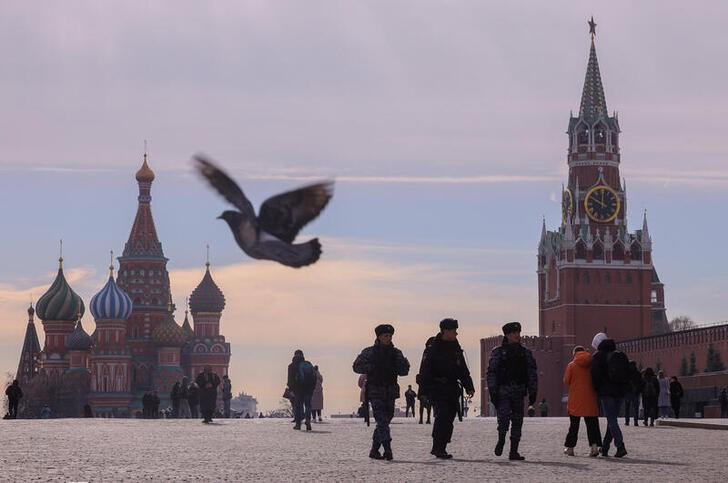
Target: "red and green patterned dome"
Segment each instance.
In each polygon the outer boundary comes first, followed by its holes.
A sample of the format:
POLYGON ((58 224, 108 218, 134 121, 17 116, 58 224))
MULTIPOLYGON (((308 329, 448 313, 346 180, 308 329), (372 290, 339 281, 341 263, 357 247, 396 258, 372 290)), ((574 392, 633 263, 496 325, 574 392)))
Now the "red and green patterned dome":
POLYGON ((189 302, 190 309, 193 314, 202 312, 213 313, 221 313, 225 306, 225 298, 222 292, 211 277, 208 261, 206 272, 202 280, 192 293, 189 302))
POLYGON ((63 272, 62 263, 63 259, 60 257, 58 273, 50 288, 39 298, 36 304, 36 313, 41 320, 51 320, 76 321, 78 316, 84 315, 85 307, 81 297, 74 292, 66 280, 63 272))
POLYGON ((152 333, 152 339, 158 346, 169 347, 182 347, 186 341, 187 335, 183 329, 176 323, 170 310, 164 323, 163 323, 156 327, 152 333))

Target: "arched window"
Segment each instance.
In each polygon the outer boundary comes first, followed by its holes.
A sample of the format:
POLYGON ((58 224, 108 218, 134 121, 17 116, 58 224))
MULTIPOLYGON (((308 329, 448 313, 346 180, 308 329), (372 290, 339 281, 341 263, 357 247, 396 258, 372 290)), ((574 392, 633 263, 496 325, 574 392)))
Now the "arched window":
POLYGON ((640 243, 635 241, 631 245, 630 250, 631 260, 634 261, 642 261, 641 247, 640 243))
POLYGON ((578 259, 586 259, 586 246, 583 240, 579 240, 576 244, 575 251, 575 258, 578 259))
POLYGON ((603 124, 599 123, 594 130, 594 144, 606 144, 606 140, 607 130, 603 124))
POLYGON ((624 260, 624 247, 621 241, 617 241, 613 246, 612 253, 612 260, 624 260))
POLYGON ((589 129, 585 127, 582 128, 577 134, 577 143, 580 145, 585 145, 589 143, 589 129))
POLYGON ((604 259, 604 250, 602 245, 601 242, 596 242, 593 246, 593 259, 596 261, 603 261, 604 259))

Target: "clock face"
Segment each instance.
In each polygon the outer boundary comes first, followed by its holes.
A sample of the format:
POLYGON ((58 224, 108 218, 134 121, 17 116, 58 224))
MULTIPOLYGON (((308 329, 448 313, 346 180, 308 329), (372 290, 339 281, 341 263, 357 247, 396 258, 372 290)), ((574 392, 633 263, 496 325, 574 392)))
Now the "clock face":
POLYGON ((599 185, 590 189, 585 196, 584 205, 585 210, 590 219, 597 222, 610 222, 616 218, 620 208, 620 201, 616 191, 605 185, 599 185))
POLYGON ((566 223, 568 216, 573 216, 574 210, 573 196, 570 189, 566 188, 563 192, 562 197, 562 222, 566 223))

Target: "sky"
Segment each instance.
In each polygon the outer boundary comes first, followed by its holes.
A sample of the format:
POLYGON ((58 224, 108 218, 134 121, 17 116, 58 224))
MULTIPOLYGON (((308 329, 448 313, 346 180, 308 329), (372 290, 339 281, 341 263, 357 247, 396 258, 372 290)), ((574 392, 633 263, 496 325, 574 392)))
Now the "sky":
MULTIPOLYGON (((567 177, 565 132, 571 110, 578 111, 589 51, 588 19, 593 15, 597 25, 596 44, 608 110, 620 113, 622 173, 627 183, 629 230, 641 229, 642 213, 647 210, 655 265, 665 287, 668 318, 686 314, 702 325, 728 319, 722 288, 728 285, 725 210, 728 203, 728 64, 723 61, 728 42, 723 23, 728 14, 726 2, 634 2, 262 1, 234 2, 3 2, 0 6, 0 282, 0 371, 16 371, 30 299, 37 299, 53 282, 62 238, 65 274, 74 290, 87 302, 106 283, 109 249, 120 255, 137 209, 135 174, 148 141, 149 164, 157 175, 152 188, 152 209, 169 270, 179 323, 185 299, 202 278, 208 243, 213 277, 228 299, 220 329, 232 346, 230 373, 234 389, 255 395, 262 410, 277 408, 285 383, 285 368, 297 347, 319 366, 324 378, 325 413, 354 410, 359 394, 351 364, 359 351, 374 341, 374 326, 385 322, 395 325, 394 341, 413 366, 400 385, 413 384, 424 345, 444 316, 460 320, 460 338, 479 388, 479 339, 499 334, 502 323, 521 320, 525 334, 538 334, 536 253, 543 217, 550 230, 560 225, 560 190, 567 177), (318 264, 298 270, 246 258, 234 243, 226 225, 216 218, 228 205, 193 174, 190 158, 196 153, 206 153, 237 179, 256 207, 270 196, 322 177, 336 179, 334 199, 319 218, 305 228, 298 240, 320 237, 324 252, 318 264)), ((82 320, 89 333, 95 327, 90 312, 82 320)))

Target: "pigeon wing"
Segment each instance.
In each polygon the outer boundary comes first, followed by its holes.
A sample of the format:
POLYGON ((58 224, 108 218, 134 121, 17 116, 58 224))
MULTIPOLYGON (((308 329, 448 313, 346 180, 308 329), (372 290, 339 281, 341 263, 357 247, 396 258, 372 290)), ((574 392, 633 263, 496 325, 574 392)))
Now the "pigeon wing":
POLYGON ((333 195, 333 181, 324 181, 271 197, 262 204, 258 218, 259 227, 266 232, 288 243, 292 243, 301 229, 308 223, 317 217, 326 206, 333 195))
POLYGON ((241 189, 235 181, 231 179, 228 175, 209 160, 200 155, 196 155, 193 159, 196 163, 196 167, 198 171, 210 184, 214 188, 229 202, 239 209, 239 211, 252 220, 255 216, 255 212, 251 202, 246 197, 241 189))

